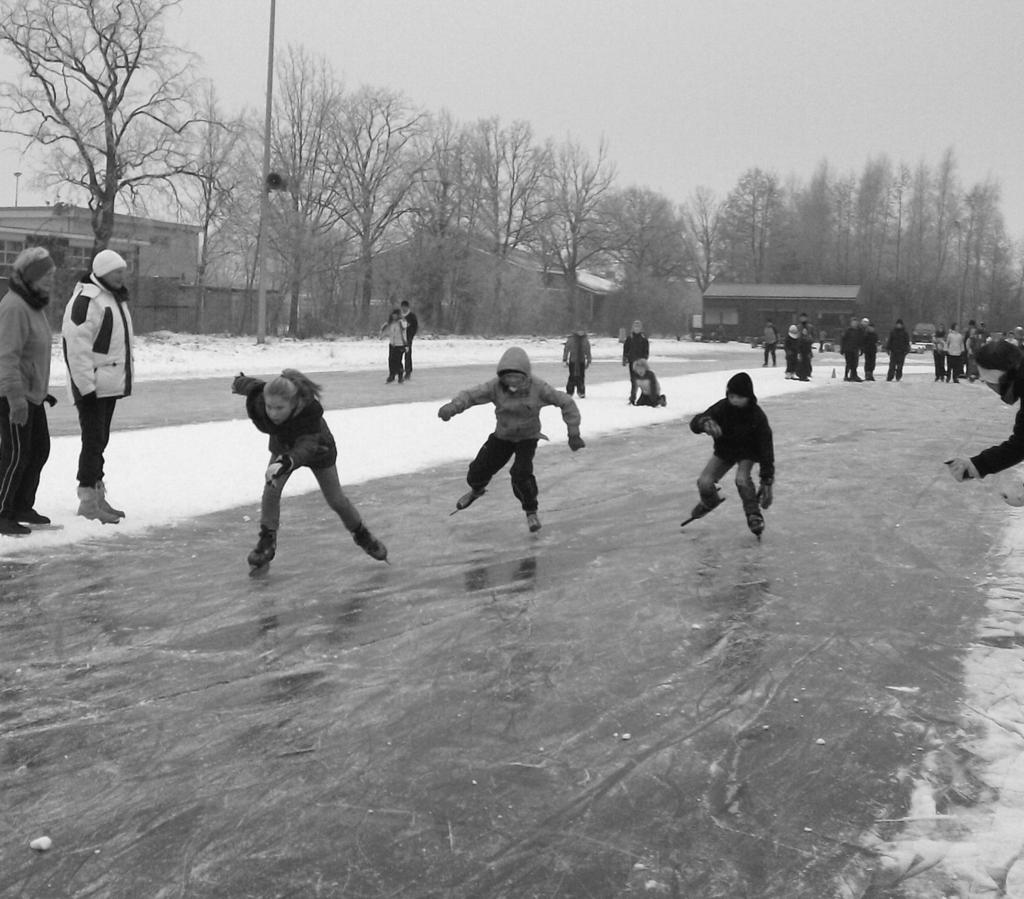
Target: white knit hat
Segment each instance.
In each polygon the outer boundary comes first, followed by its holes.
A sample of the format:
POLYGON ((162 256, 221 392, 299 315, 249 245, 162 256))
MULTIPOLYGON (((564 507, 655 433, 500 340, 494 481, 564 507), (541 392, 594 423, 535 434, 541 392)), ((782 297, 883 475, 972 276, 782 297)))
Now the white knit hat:
POLYGON ((118 269, 127 269, 127 262, 115 251, 108 249, 104 249, 98 253, 93 260, 92 265, 92 273, 98 277, 102 277, 118 269))

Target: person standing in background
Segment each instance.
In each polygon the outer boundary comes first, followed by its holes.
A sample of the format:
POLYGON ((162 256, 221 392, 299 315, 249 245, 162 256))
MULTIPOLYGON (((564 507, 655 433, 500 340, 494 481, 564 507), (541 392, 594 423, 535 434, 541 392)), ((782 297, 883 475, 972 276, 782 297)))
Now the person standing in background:
POLYGON ((876 363, 878 343, 878 336, 877 331, 869 318, 865 317, 861 322, 863 331, 862 336, 862 346, 864 358, 864 381, 874 381, 874 371, 876 363))
POLYGON ((563 351, 563 362, 569 369, 566 387, 566 393, 571 397, 576 391, 581 399, 586 396, 585 377, 586 370, 592 362, 590 342, 585 329, 581 325, 567 338, 563 351))
POLYGON ((29 525, 44 526, 51 523, 49 518, 37 512, 34 506, 42 470, 50 455, 50 436, 44 402, 56 402, 48 393, 51 355, 51 330, 45 312, 53 286, 55 263, 43 247, 28 247, 13 262, 7 293, 0 300, 0 535, 25 536, 31 532, 29 525))
POLYGON ((843 333, 841 343, 841 351, 845 359, 844 381, 853 382, 862 382, 857 372, 861 348, 862 332, 857 319, 852 316, 849 327, 843 333))
POLYGON ((405 380, 410 380, 413 371, 412 354, 412 342, 418 331, 418 317, 412 312, 408 301, 403 300, 400 304, 400 315, 406 324, 405 331, 404 374, 405 380))
POLYGON ((649 359, 649 341, 642 331, 642 323, 639 319, 632 323, 631 333, 626 337, 623 343, 622 366, 628 366, 631 386, 629 400, 629 405, 635 405, 637 391, 636 374, 633 368, 633 363, 639 359, 649 359))
POLYGON ((771 358, 772 366, 776 367, 776 353, 778 341, 778 334, 771 319, 767 321, 764 328, 763 338, 764 348, 764 359, 763 368, 768 366, 769 357, 771 358))
POLYGON ((893 328, 890 332, 887 342, 887 348, 889 355, 889 363, 886 380, 891 381, 896 380, 897 382, 902 380, 904 363, 911 346, 910 336, 906 330, 902 319, 897 319, 893 328))
POLYGON ((947 337, 946 350, 946 370, 945 377, 947 382, 952 378, 953 383, 958 384, 962 375, 963 357, 966 351, 966 345, 963 334, 958 329, 958 324, 952 323, 947 337))
POLYGON ((107 503, 104 479, 104 453, 109 441, 112 420, 118 399, 131 395, 133 383, 132 339, 133 331, 126 285, 127 263, 118 253, 105 248, 95 256, 89 273, 84 274, 76 286, 65 309, 62 330, 63 351, 68 373, 68 388, 78 413, 82 442, 78 465, 78 515, 105 523, 116 523, 126 514, 107 503))

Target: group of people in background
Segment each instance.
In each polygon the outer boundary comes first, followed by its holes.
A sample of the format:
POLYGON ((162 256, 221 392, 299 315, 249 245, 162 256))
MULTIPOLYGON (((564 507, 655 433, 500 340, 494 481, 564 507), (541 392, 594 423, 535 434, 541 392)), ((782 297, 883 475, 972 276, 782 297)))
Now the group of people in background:
POLYGON ((965 375, 970 383, 978 379, 977 355, 990 337, 983 323, 979 327, 972 318, 963 333, 959 330, 956 323, 952 323, 947 330, 941 327, 937 328, 934 337, 933 353, 935 381, 958 383, 965 375))
MULTIPOLYGON (((49 391, 52 334, 46 312, 54 285, 55 264, 45 247, 28 247, 14 260, 7 293, 0 300, 0 535, 27 536, 33 528, 51 526, 50 518, 34 508, 41 474, 50 454, 50 436, 46 408, 58 402, 49 391)), ((107 248, 96 254, 89 269, 80 276, 63 313, 62 348, 67 370, 68 395, 76 408, 82 438, 77 469, 78 515, 105 523, 118 523, 126 514, 110 505, 107 499, 104 478, 105 455, 117 401, 132 394, 132 321, 128 306, 127 263, 119 254, 107 248)))

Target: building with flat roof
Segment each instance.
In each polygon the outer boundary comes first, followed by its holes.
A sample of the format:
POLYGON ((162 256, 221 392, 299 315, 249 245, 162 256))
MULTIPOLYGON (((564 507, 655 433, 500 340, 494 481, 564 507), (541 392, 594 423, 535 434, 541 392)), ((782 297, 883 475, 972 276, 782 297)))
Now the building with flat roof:
POLYGON ((799 315, 805 312, 817 335, 824 330, 829 336, 837 336, 848 324, 850 317, 859 313, 862 289, 860 285, 744 284, 716 283, 704 290, 702 326, 705 339, 715 333, 723 339, 739 340, 758 337, 763 333, 765 322, 770 319, 780 331, 797 321, 799 315))

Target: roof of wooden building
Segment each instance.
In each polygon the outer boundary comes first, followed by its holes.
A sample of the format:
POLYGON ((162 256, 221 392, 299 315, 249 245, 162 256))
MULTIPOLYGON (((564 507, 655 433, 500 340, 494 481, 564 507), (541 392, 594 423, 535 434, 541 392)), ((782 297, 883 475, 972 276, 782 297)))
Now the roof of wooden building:
POLYGON ((723 299, 778 299, 852 301, 857 300, 861 291, 861 285, 753 284, 712 283, 704 292, 704 298, 723 299))

